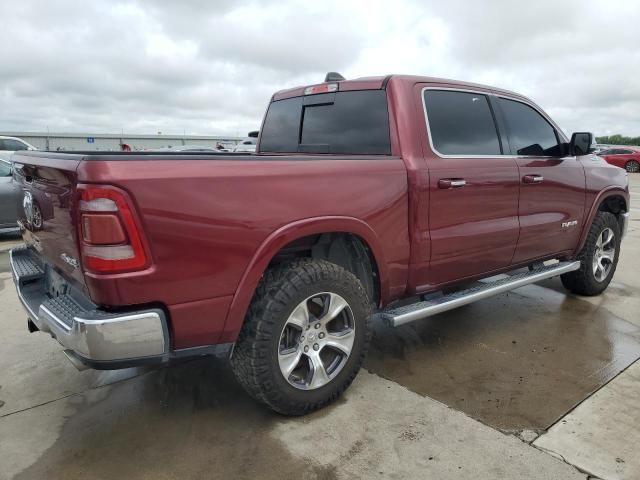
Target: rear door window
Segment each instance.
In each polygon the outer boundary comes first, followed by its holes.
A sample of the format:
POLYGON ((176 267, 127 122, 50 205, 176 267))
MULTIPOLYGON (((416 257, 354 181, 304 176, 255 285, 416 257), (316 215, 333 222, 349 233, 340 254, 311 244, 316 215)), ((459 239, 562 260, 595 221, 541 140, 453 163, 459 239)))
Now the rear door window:
POLYGON ((559 144, 554 127, 539 113, 532 107, 521 102, 500 98, 499 103, 507 124, 507 132, 511 149, 513 154, 527 156, 556 156, 559 151, 559 144))
POLYGON ((332 93, 299 97, 272 102, 266 115, 260 142, 260 152, 289 153, 295 152, 347 154, 390 155, 389 123, 387 107, 386 92, 382 90, 367 90, 332 93))
POLYGON ((11 176, 11 168, 10 164, 3 162, 5 161, 0 161, 0 177, 6 177, 11 176))
POLYGON ((496 156, 501 155, 501 147, 495 121, 486 95, 466 92, 438 90, 424 90, 424 97, 429 131, 432 144, 437 153, 445 155, 482 156, 496 156))
POLYGON ((0 150, 18 151, 23 150, 27 150, 28 147, 24 144, 16 140, 10 139, 0 140, 0 150))

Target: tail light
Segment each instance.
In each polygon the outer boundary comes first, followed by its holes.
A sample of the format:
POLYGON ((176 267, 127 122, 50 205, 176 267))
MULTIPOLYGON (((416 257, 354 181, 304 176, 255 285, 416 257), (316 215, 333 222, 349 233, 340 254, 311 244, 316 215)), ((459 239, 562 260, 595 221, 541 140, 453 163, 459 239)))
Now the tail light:
POLYGON ((126 194, 116 187, 104 186, 83 185, 79 187, 80 197, 79 205, 80 241, 84 269, 96 273, 120 273, 143 269, 149 266, 149 257, 146 251, 134 212, 126 194))

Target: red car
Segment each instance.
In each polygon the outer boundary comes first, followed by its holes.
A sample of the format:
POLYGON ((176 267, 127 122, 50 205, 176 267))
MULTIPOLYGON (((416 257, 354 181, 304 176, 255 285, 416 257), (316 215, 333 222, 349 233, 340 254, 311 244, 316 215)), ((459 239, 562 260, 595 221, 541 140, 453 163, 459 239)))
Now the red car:
POLYGON ((612 279, 629 217, 628 174, 590 153, 591 133, 575 133, 568 139, 543 110, 523 95, 486 86, 426 77, 392 76, 347 80, 330 73, 324 83, 274 93, 263 122, 255 155, 202 152, 22 152, 15 156, 14 180, 25 194, 19 220, 27 248, 11 251, 13 276, 28 317, 28 329, 52 334, 76 366, 113 369, 212 353, 225 344, 236 378, 255 399, 284 414, 303 414, 333 402, 351 383, 361 366, 373 333, 371 323, 379 317, 394 327, 556 275, 570 291, 585 295, 599 295, 612 279), (40 193, 51 200, 55 218, 38 228, 31 206, 40 193))
POLYGON ((598 153, 599 156, 605 159, 608 163, 624 169, 628 172, 632 173, 636 173, 640 172, 640 148, 634 147, 613 147, 598 153))

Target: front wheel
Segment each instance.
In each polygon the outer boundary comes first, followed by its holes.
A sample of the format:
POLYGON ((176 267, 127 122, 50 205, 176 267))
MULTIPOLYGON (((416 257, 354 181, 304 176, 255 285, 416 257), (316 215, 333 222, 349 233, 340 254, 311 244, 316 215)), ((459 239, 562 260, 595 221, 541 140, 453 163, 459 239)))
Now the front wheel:
POLYGON ((627 172, 632 173, 636 173, 640 172, 640 163, 635 160, 631 160, 626 163, 625 168, 627 172))
POLYGON ((602 293, 608 286, 616 270, 620 248, 620 225, 616 217, 612 213, 599 211, 596 216, 588 234, 585 244, 578 257, 581 262, 581 269, 561 275, 562 284, 570 291, 581 295, 592 296, 602 293))
POLYGON ((322 407, 334 401, 351 383, 359 371, 371 338, 370 322, 371 303, 361 282, 352 274, 338 265, 322 260, 305 259, 278 266, 266 272, 256 292, 232 355, 231 362, 235 376, 248 393, 274 410, 287 415, 301 415, 322 407))

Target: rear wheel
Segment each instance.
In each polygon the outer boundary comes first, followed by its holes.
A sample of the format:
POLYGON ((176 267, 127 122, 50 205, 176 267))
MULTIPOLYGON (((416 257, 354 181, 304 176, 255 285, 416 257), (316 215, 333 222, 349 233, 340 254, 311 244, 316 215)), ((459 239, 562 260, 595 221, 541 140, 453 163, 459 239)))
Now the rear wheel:
POLYGON ((334 401, 352 382, 361 366, 371 337, 369 322, 371 303, 360 281, 352 274, 339 266, 323 260, 304 259, 276 267, 265 274, 251 304, 246 320, 234 349, 231 361, 235 377, 252 396, 278 412, 289 415, 301 415, 322 407, 334 401))
POLYGON ((609 284, 616 270, 620 247, 620 226, 615 216, 608 212, 598 212, 588 234, 586 242, 578 257, 581 262, 581 266, 579 270, 561 275, 561 279, 564 286, 573 293, 590 296, 597 295, 604 291, 609 284))
POLYGON ((635 160, 631 160, 626 163, 625 168, 627 172, 632 173, 636 173, 640 172, 640 163, 635 160))

